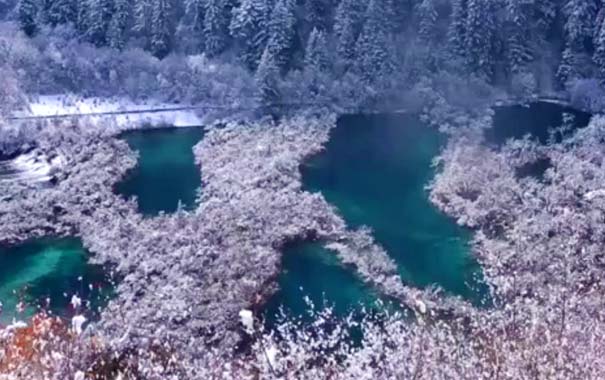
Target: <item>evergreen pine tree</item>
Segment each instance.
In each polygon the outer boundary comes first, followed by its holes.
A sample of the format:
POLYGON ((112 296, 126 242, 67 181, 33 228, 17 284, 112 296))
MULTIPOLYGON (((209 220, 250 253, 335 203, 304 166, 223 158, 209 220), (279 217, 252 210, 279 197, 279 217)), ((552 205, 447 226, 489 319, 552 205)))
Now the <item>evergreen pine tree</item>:
POLYGON ((276 103, 279 99, 278 81, 279 79, 279 68, 269 48, 266 48, 263 53, 255 76, 255 80, 257 87, 259 102, 264 105, 270 105, 276 103))
POLYGON ((594 41, 594 45, 595 49, 593 57, 593 60, 597 67, 601 81, 605 81, 605 20, 603 20, 600 26, 598 34, 594 41))
POLYGON ((448 34, 448 41, 450 53, 457 57, 465 57, 466 52, 465 51, 466 48, 465 43, 467 23, 467 0, 452 0, 452 10, 448 34))
POLYGON ((77 3, 73 0, 51 0, 47 12, 47 16, 46 18, 49 23, 54 26, 65 23, 72 22, 76 21, 77 17, 77 3))
POLYGON ((229 40, 228 28, 229 26, 229 14, 230 10, 225 6, 225 0, 207 0, 204 21, 204 32, 205 53, 209 56, 215 56, 224 51, 228 44, 229 40))
POLYGON ((578 71, 577 73, 576 55, 573 50, 570 46, 566 46, 562 54, 561 60, 556 74, 561 83, 566 83, 569 79, 575 78, 579 76, 578 71))
POLYGON ((140 34, 148 36, 151 31, 151 23, 153 11, 155 0, 135 0, 133 12, 134 20, 133 31, 140 33, 140 34))
POLYGON ((534 12, 534 16, 532 21, 535 22, 535 28, 538 32, 538 37, 542 40, 546 39, 546 34, 552 27, 556 19, 559 6, 559 0, 534 0, 534 12))
POLYGON ((470 71, 477 74, 484 79, 489 79, 492 77, 495 63, 493 58, 496 21, 494 16, 495 11, 492 7, 492 0, 468 0, 467 7, 467 14, 465 30, 465 44, 464 57, 470 71))
POLYGON ((436 26, 438 18, 438 14, 435 2, 435 0, 422 0, 419 4, 417 8, 418 20, 418 34, 421 40, 425 43, 431 43, 435 40, 436 36, 436 26))
POLYGON ((313 29, 309 37, 305 53, 305 69, 317 72, 326 71, 329 67, 330 62, 328 48, 325 34, 317 29, 313 29))
POLYGON ((269 31, 270 33, 267 48, 272 58, 280 69, 286 69, 292 54, 292 46, 295 34, 295 29, 296 19, 294 13, 294 5, 293 0, 278 0, 272 12, 269 24, 269 31))
POLYGON ((384 21, 388 13, 387 8, 387 3, 383 0, 371 0, 366 13, 366 21, 356 44, 357 65, 358 71, 368 83, 384 81, 388 75, 392 72, 393 66, 393 62, 391 54, 389 27, 384 21))
POLYGON ((365 15, 366 7, 360 0, 342 0, 337 7, 335 19, 334 30, 336 38, 336 48, 338 55, 345 63, 350 64, 355 60, 355 45, 363 24, 363 19, 365 15))
POLYGON ((33 36, 37 29, 36 21, 37 19, 37 11, 38 13, 36 2, 35 0, 20 0, 17 6, 19 24, 22 30, 29 36, 33 36))
POLYGON ((152 54, 159 58, 163 58, 168 55, 172 47, 171 44, 172 33, 171 18, 172 12, 170 0, 154 0, 152 9, 150 47, 152 54))
POLYGON ((130 0, 115 0, 114 11, 109 26, 107 35, 109 46, 116 49, 123 49, 126 42, 126 35, 132 4, 130 0))
POLYGON ((566 35, 566 39, 570 46, 581 50, 586 41, 594 36, 594 24, 596 17, 598 8, 597 5, 597 0, 568 0, 564 7, 564 12, 566 16, 566 21, 564 27, 566 35))
POLYGON ((568 0, 565 4, 563 9, 565 17, 565 23, 563 28, 565 33, 565 48, 557 74, 561 82, 564 83, 574 78, 580 77, 585 73, 589 71, 589 67, 590 48, 589 43, 592 43, 595 32, 595 23, 598 10, 597 0, 568 0))
POLYGON ((96 45, 101 46, 106 44, 107 31, 112 14, 113 8, 112 0, 88 0, 87 4, 89 9, 87 16, 88 26, 87 35, 90 41, 96 45))
POLYGON ((328 31, 332 29, 334 5, 332 0, 305 0, 305 6, 306 20, 310 29, 316 29, 324 31, 328 31))
POLYGON ((530 18, 533 10, 531 4, 521 3, 516 0, 508 0, 506 5, 507 25, 506 32, 507 38, 508 64, 511 72, 518 73, 522 71, 534 58, 532 44, 532 31, 530 18))
POLYGON ((186 28, 192 35, 197 42, 197 46, 200 50, 204 50, 205 45, 204 42, 204 26, 206 10, 205 0, 185 0, 185 10, 186 28))
POLYGON ((267 32, 269 13, 269 9, 265 0, 243 0, 238 8, 234 8, 230 26, 230 31, 241 50, 240 56, 243 62, 251 69, 255 69, 260 59, 267 41, 267 32))
POLYGON ((75 27, 79 32, 81 36, 86 36, 88 32, 89 26, 89 9, 87 1, 76 1, 76 12, 75 27))

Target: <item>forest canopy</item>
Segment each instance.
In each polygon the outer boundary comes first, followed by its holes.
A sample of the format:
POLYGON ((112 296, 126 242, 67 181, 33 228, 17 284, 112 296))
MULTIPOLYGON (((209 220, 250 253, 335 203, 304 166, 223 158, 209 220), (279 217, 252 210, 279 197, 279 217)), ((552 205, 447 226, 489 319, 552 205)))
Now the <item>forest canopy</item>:
POLYGON ((127 94, 133 97, 165 96, 173 100, 199 102, 211 99, 219 103, 227 100, 252 98, 263 105, 300 99, 343 107, 378 104, 414 106, 414 100, 435 101, 433 91, 449 100, 463 89, 476 96, 463 97, 469 102, 478 98, 495 97, 494 88, 521 98, 566 91, 583 108, 601 110, 602 82, 605 78, 605 45, 604 10, 599 0, 370 0, 93 0, 6 0, 0 3, 0 16, 6 21, 0 34, 0 64, 14 68, 28 93, 83 92, 88 95, 127 94))

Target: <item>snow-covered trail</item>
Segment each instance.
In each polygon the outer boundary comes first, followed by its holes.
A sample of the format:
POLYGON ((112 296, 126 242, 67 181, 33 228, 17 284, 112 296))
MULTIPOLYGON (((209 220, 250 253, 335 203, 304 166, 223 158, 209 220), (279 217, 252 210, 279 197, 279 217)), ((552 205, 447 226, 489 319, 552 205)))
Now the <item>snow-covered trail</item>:
POLYGON ((28 105, 27 109, 21 110, 14 113, 10 120, 25 120, 72 118, 86 117, 87 122, 95 125, 106 124, 110 121, 121 129, 134 129, 146 126, 161 126, 168 125, 178 127, 198 126, 202 125, 202 120, 195 111, 198 107, 190 105, 169 104, 152 101, 142 102, 136 102, 126 98, 83 98, 70 95, 47 95, 39 96, 28 105))

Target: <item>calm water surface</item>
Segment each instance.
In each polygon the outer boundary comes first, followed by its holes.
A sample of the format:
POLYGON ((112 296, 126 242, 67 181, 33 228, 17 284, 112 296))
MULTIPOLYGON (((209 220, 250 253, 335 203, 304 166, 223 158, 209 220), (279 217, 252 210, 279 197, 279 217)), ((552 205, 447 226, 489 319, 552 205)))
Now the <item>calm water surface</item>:
MULTIPOLYGON (((364 116, 343 116, 333 131, 324 151, 308 160, 302 167, 304 188, 312 192, 321 192, 331 204, 335 205, 350 227, 371 226, 377 241, 397 263, 403 280, 415 286, 424 287, 434 285, 479 304, 485 300, 487 293, 478 264, 470 255, 469 246, 470 232, 456 225, 454 221, 437 210, 430 202, 425 187, 434 176, 435 172, 431 164, 445 142, 444 136, 420 122, 416 117, 396 115, 364 116)), ((284 271, 280 279, 282 289, 270 303, 271 308, 278 304, 295 311, 301 310, 300 296, 305 293, 316 303, 322 303, 322 295, 339 310, 346 310, 373 298, 369 290, 335 259, 329 259, 333 254, 324 250, 319 244, 299 243, 295 248, 290 247, 284 251, 284 271), (332 262, 331 271, 325 268, 326 262, 332 262)))
POLYGON ((167 128, 129 131, 122 135, 132 149, 139 152, 139 159, 138 164, 117 187, 117 191, 127 197, 137 196, 139 212, 149 216, 157 215, 161 211, 168 213, 176 211, 180 201, 186 210, 195 208, 197 192, 201 185, 201 176, 200 169, 195 163, 192 149, 203 137, 205 131, 201 128, 167 128))
POLYGON ((581 128, 587 126, 590 120, 591 115, 587 113, 571 108, 552 103, 542 102, 537 102, 526 106, 519 105, 500 107, 495 107, 494 124, 492 128, 486 131, 486 138, 489 143, 497 145, 502 145, 508 138, 521 138, 528 134, 536 138, 543 143, 547 143, 549 136, 549 131, 562 125, 564 120, 564 113, 574 117, 570 125, 574 128, 581 128))

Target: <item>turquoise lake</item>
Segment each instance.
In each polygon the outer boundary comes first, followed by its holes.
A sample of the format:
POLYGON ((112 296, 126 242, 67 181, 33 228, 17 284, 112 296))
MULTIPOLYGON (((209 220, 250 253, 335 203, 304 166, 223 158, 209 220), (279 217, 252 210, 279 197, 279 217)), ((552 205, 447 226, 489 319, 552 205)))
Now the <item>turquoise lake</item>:
MULTIPOLYGON (((401 115, 384 115, 362 116, 357 115, 341 117, 324 151, 305 162, 301 168, 305 190, 322 193, 328 202, 335 205, 349 226, 354 228, 366 225, 372 228, 377 241, 398 264, 402 280, 418 287, 439 286, 451 294, 459 295, 477 304, 482 304, 488 297, 488 291, 482 280, 481 270, 469 251, 470 231, 463 229, 431 204, 425 187, 436 174, 431 162, 445 144, 445 137, 422 123, 415 116, 401 115)), ((350 310, 360 303, 365 304, 373 298, 371 291, 362 285, 352 273, 340 265, 334 255, 317 243, 301 243, 285 249, 283 261, 284 270, 279 281, 282 290, 269 302, 270 313, 280 305, 298 315, 301 310, 301 295, 306 294, 317 305, 325 300, 339 312, 350 310), (324 268, 316 271, 315 265, 324 268)))
MULTIPOLYGON (((415 286, 440 286, 449 293, 459 295, 480 305, 488 293, 481 280, 481 270, 469 253, 470 232, 458 226, 429 202, 426 187, 436 173, 430 164, 445 143, 446 138, 411 115, 341 116, 324 151, 308 159, 301 167, 304 190, 322 193, 337 209, 351 228, 367 225, 373 229, 375 238, 397 263, 403 280, 415 286)), ((68 311, 69 299, 74 292, 87 295, 89 283, 97 284, 90 296, 98 298, 96 289, 106 284, 103 269, 87 264, 85 251, 77 239, 42 239, 11 247, 0 247, 0 300, 4 306, 0 322, 12 319, 19 296, 34 306, 50 296, 51 309, 59 313, 68 311)), ((200 168, 195 164, 192 149, 204 136, 203 128, 163 128, 125 132, 120 136, 140 154, 138 164, 115 189, 126 197, 137 196, 139 210, 149 217, 162 212, 174 212, 180 203, 187 209, 193 209, 201 183, 200 168)), ((350 269, 342 266, 335 255, 317 242, 298 242, 285 246, 282 272, 279 279, 281 289, 269 302, 265 312, 270 315, 280 307, 300 315, 306 308, 304 297, 308 296, 315 305, 332 304, 337 314, 343 315, 359 305, 371 306, 378 297, 372 289, 362 283, 350 269)), ((516 106, 495 108, 494 128, 485 132, 489 143, 500 144, 508 138, 530 133, 541 141, 546 141, 549 128, 562 124, 563 111, 574 115, 573 127, 583 127, 591 115, 549 103, 537 103, 528 107, 516 106)), ((548 162, 539 162, 518 174, 523 176, 543 172, 548 162)))
POLYGON ((78 239, 70 238, 61 239, 42 239, 29 241, 15 246, 7 247, 0 247, 0 300, 3 306, 0 315, 0 323, 9 323, 13 318, 24 319, 31 316, 40 305, 58 315, 68 316, 74 312, 71 308, 70 303, 72 295, 76 294, 85 301, 90 301, 92 310, 88 313, 96 314, 96 308, 104 305, 111 293, 112 286, 103 267, 86 263, 88 254, 78 239), (24 312, 20 314, 16 312, 16 306, 22 300, 27 307, 24 312), (46 307, 46 298, 50 300, 50 307, 46 307))
POLYGON ((195 208, 197 192, 201 185, 201 174, 200 169, 195 163, 192 149, 203 137, 205 131, 201 128, 168 128, 137 130, 125 132, 121 136, 129 145, 132 149, 139 152, 138 164, 116 188, 117 192, 127 197, 137 196, 138 210, 143 214, 149 216, 154 216, 161 212, 170 213, 176 211, 180 202, 184 208, 190 210, 195 208))

